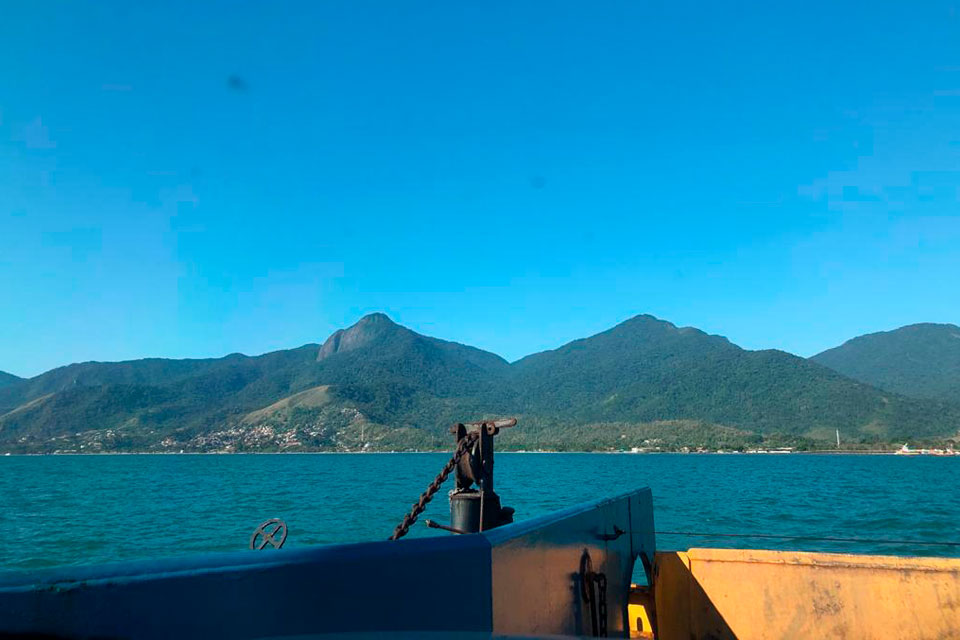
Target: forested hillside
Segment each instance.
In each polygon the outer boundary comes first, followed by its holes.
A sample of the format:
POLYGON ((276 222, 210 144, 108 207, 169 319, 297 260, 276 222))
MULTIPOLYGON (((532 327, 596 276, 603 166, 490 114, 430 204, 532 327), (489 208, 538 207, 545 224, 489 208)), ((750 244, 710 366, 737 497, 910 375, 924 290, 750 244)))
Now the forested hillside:
POLYGON ((868 334, 852 339, 840 346, 823 352, 813 357, 814 361, 831 368, 844 375, 890 391, 917 398, 933 398, 960 404, 960 327, 950 324, 927 324, 910 325, 891 331, 868 334))
POLYGON ((763 441, 808 444, 831 440, 838 428, 848 442, 882 442, 894 439, 946 437, 958 433, 960 408, 936 400, 907 398, 846 377, 819 364, 779 351, 746 351, 722 338, 646 316, 637 316, 603 333, 510 363, 493 354, 475 348, 421 335, 374 313, 320 343, 254 357, 236 354, 217 359, 191 360, 149 359, 115 363, 89 362, 62 367, 28 380, 13 379, 0 388, 0 450, 22 452, 139 450, 150 451, 335 450, 433 448, 448 445, 447 425, 455 421, 510 414, 520 417, 522 426, 503 440, 516 448, 588 449, 700 446, 743 447, 763 441))
POLYGON ((0 371, 0 388, 21 381, 21 378, 3 371, 0 371))

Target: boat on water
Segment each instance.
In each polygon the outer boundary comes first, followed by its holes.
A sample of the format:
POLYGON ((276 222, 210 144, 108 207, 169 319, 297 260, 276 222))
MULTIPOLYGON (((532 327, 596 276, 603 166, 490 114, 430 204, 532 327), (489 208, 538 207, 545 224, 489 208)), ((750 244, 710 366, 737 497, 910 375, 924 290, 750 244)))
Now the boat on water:
POLYGON ((960 451, 957 451, 952 448, 912 449, 908 445, 908 443, 904 443, 902 447, 896 451, 896 455, 916 456, 921 455, 946 456, 955 456, 960 455, 960 451))
POLYGON ((657 548, 652 490, 641 487, 532 519, 519 520, 494 491, 494 437, 503 429, 516 425, 513 419, 454 425, 455 453, 386 541, 285 549, 286 524, 274 518, 254 530, 248 551, 0 575, 0 638, 359 638, 623 637, 672 639, 767 638, 960 638, 960 559, 703 548, 668 550, 657 548), (456 477, 450 500, 450 523, 424 522, 450 535, 404 539, 451 473, 456 477))

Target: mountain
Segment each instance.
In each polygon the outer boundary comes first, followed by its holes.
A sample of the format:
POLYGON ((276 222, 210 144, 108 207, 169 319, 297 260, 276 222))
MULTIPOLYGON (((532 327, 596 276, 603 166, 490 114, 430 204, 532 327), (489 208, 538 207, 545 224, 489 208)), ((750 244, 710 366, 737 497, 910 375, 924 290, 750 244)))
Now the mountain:
POLYGON ((58 368, 33 378, 0 389, 0 447, 17 445, 25 450, 45 450, 72 438, 87 441, 96 448, 141 448, 163 438, 186 439, 234 422, 247 412, 265 405, 313 382, 303 371, 304 366, 313 362, 318 345, 307 345, 300 348, 252 357, 236 354, 217 359, 191 360, 150 359, 112 363, 87 362, 58 368))
POLYGON ((333 384, 340 396, 352 402, 371 419, 386 424, 413 426, 456 420, 460 412, 478 410, 496 396, 510 367, 503 358, 476 348, 421 335, 394 323, 386 315, 378 313, 366 316, 347 330, 336 331, 318 350, 316 377, 325 384, 333 384))
POLYGON ((850 379, 816 363, 778 351, 746 351, 722 338, 646 316, 637 316, 603 333, 510 363, 490 352, 416 333, 381 314, 371 314, 320 343, 253 357, 240 354, 201 360, 150 359, 112 363, 91 362, 69 365, 0 388, 0 450, 27 452, 133 450, 330 450, 435 448, 449 443, 445 427, 457 420, 507 414, 520 415, 523 427, 504 436, 504 443, 514 447, 617 448, 639 441, 666 445, 739 446, 772 438, 831 440, 836 428, 849 440, 870 441, 954 434, 960 424, 960 409, 929 400, 908 399, 850 379))
POLYGON ((0 390, 0 446, 19 450, 149 448, 161 441, 168 448, 197 448, 258 449, 285 445, 310 447, 353 446, 349 438, 376 433, 383 447, 392 442, 428 447, 436 446, 436 434, 412 427, 452 421, 464 411, 472 412, 478 402, 470 396, 490 394, 509 365, 500 357, 474 348, 424 336, 392 322, 384 314, 371 314, 348 329, 335 332, 326 342, 254 357, 237 354, 215 359, 193 360, 148 359, 115 363, 87 362, 59 368, 0 390), (305 429, 298 439, 289 437, 290 430, 305 429), (389 425, 389 433, 376 428, 389 425))
POLYGON ((551 415, 576 423, 620 421, 643 422, 670 419, 694 419, 762 433, 780 433, 829 440, 838 428, 847 436, 884 439, 955 432, 960 425, 960 411, 901 397, 846 378, 827 368, 779 350, 747 351, 722 338, 691 328, 681 328, 648 315, 636 317, 596 336, 573 342, 558 349, 526 357, 514 364, 514 387, 520 390, 522 408, 536 415, 551 415))
POLYGON ((849 377, 889 391, 917 398, 933 398, 960 404, 960 327, 952 324, 937 324, 925 323, 906 326, 892 331, 874 333, 853 338, 842 345, 813 356, 812 360, 849 377))
POLYGON ((15 375, 0 371, 0 388, 22 381, 22 379, 15 375))
POLYGON ((428 387, 436 394, 446 396, 476 393, 478 385, 483 385, 509 370, 509 364, 499 356, 476 348, 421 335, 395 323, 382 313, 375 313, 364 317, 349 329, 337 331, 326 340, 317 352, 317 361, 322 371, 345 384, 364 383, 368 375, 376 378, 375 385, 385 379, 419 387, 428 387))

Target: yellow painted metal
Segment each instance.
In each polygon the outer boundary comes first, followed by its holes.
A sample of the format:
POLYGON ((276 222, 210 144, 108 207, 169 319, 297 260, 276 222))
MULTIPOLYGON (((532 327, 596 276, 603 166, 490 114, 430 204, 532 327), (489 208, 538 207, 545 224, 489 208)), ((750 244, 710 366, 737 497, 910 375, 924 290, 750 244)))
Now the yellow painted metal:
POLYGON ((657 553, 654 571, 657 637, 662 640, 705 638, 767 639, 772 638, 927 639, 960 638, 960 559, 903 557, 722 549, 691 549, 686 552, 657 553))
POLYGON ((632 585, 628 601, 629 638, 640 638, 652 640, 655 636, 652 622, 655 616, 655 605, 652 591, 646 588, 632 585))

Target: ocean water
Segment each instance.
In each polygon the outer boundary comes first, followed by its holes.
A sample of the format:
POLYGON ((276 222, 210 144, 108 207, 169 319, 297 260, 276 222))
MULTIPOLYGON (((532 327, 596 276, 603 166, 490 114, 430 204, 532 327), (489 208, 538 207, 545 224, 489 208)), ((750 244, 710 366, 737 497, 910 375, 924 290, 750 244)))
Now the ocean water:
MULTIPOLYGON (((0 570, 20 570, 218 551, 246 549, 254 527, 273 516, 283 518, 289 526, 288 547, 385 539, 449 456, 442 454, 289 454, 285 455, 137 455, 0 457, 0 527, 5 537, 0 549, 0 570)), ((519 520, 646 485, 653 489, 657 531, 740 534, 734 538, 658 534, 658 548, 671 549, 706 546, 914 555, 960 556, 960 547, 886 543, 877 540, 960 541, 960 458, 836 455, 527 454, 498 454, 496 461, 497 490, 505 505, 515 507, 519 520), (864 538, 860 543, 755 539, 744 534, 864 538)), ((450 535, 421 525, 425 517, 448 522, 446 494, 451 478, 410 535, 450 535)))

